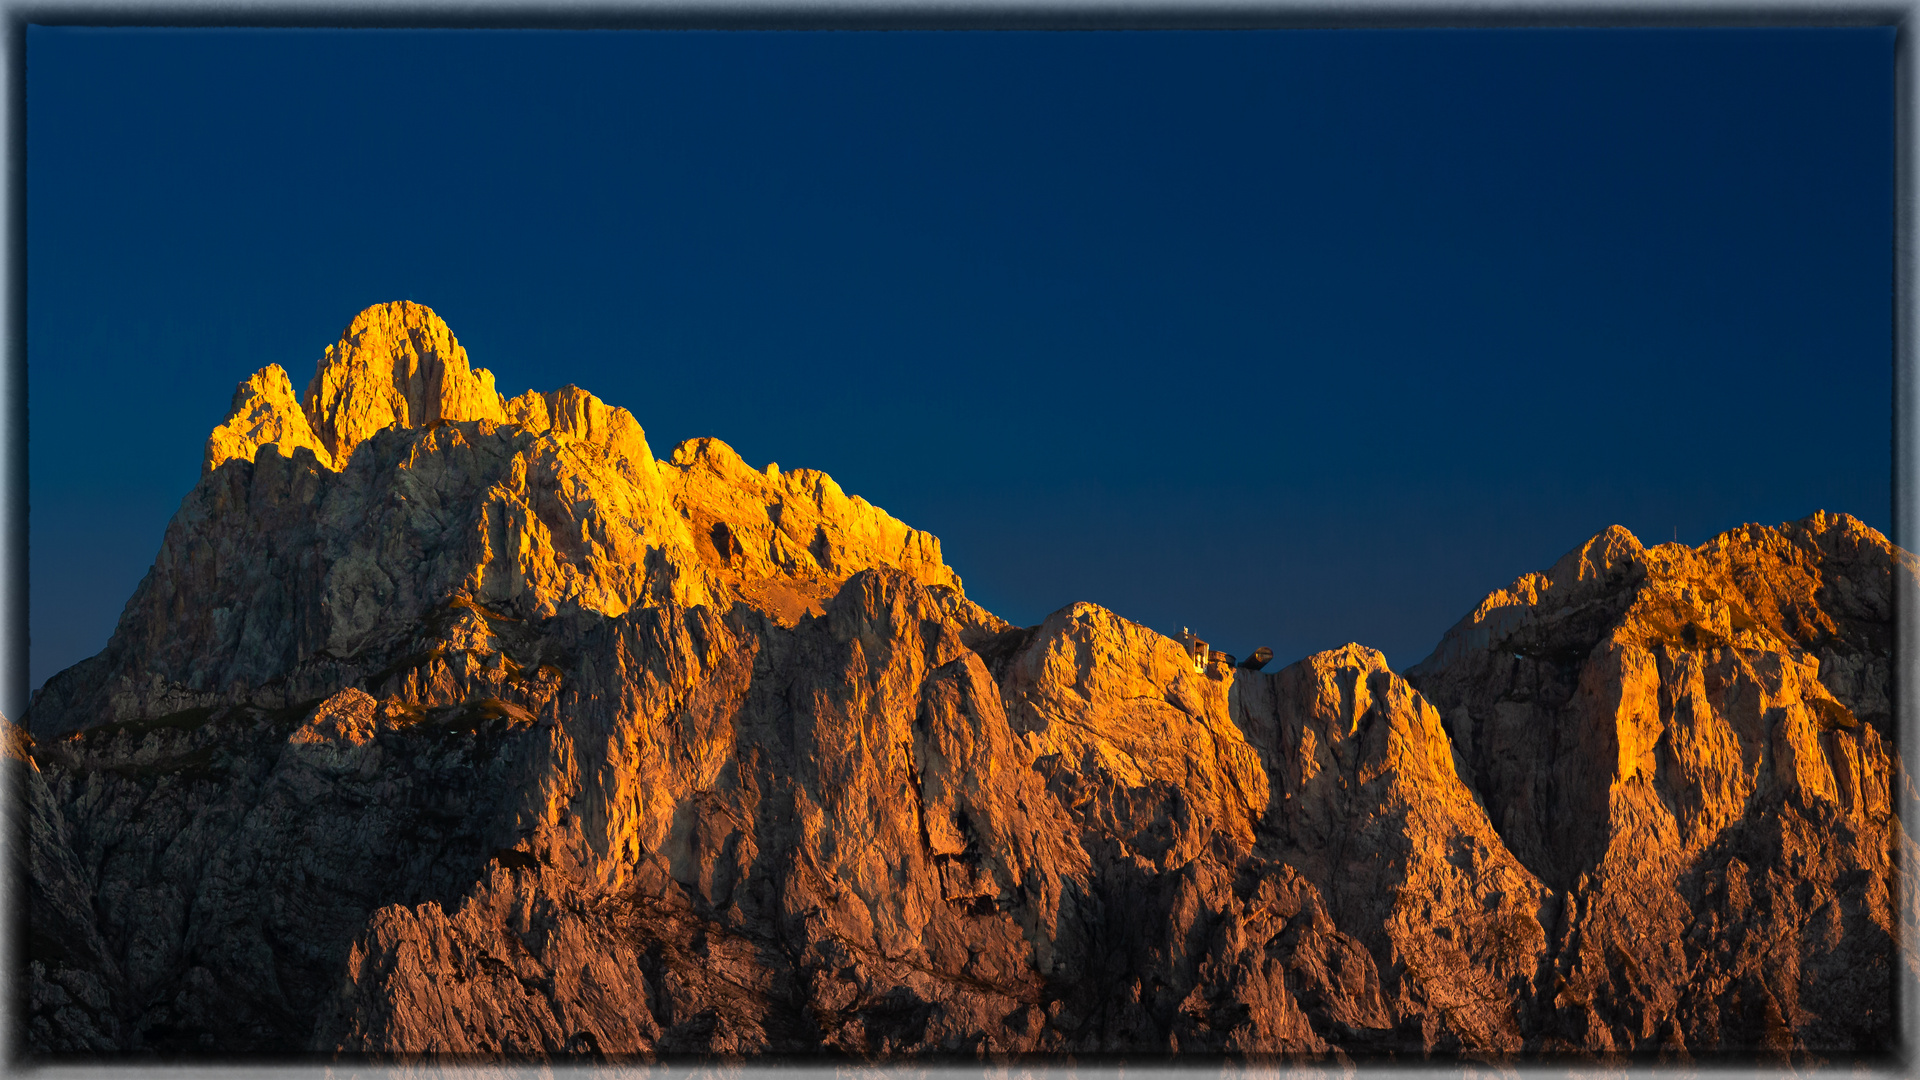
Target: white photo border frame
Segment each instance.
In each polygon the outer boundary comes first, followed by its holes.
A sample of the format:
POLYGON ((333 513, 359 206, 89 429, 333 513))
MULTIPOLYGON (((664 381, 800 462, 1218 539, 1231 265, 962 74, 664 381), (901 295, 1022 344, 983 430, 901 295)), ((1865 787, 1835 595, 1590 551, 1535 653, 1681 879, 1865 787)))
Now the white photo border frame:
MULTIPOLYGON (((446 29, 1216 30, 1269 29, 1894 27, 1894 227, 1891 247, 1891 541, 1908 551, 1920 546, 1920 119, 1919 0, 1212 0, 559 0, 339 0, 0 0, 0 145, 3 149, 0 282, 0 701, 28 698, 28 561, 25 117, 26 26, 446 29)), ((0 802, 0 909, 9 917, 0 936, 0 970, 8 976, 0 1001, 0 1070, 50 1077, 459 1076, 520 1077, 776 1075, 785 1080, 836 1080, 854 1073, 875 1077, 1135 1077, 1207 1073, 1350 1075, 1353 1071, 1540 1076, 1746 1075, 1772 1071, 1756 1064, 1624 1065, 1562 1061, 1492 1065, 1464 1061, 1398 1065, 1325 1066, 1267 1063, 1022 1062, 1008 1065, 676 1064, 656 1066, 554 1065, 484 1066, 252 1061, 223 1066, 103 1061, 90 1064, 27 1065, 17 1022, 23 989, 13 977, 25 932, 15 872, 21 823, 10 790, 0 802)), ((1920 593, 1897 578, 1893 704, 1901 748, 1920 746, 1920 593)), ((1908 1076, 1920 1069, 1920 987, 1920 942, 1905 944, 1912 964, 1893 958, 1898 1037, 1889 1057, 1863 1067, 1871 1075, 1908 1076)), ((1920 865, 1905 865, 1903 880, 1920 882, 1920 865)), ((1920 823, 1907 814, 1902 822, 1910 838, 1920 823)))

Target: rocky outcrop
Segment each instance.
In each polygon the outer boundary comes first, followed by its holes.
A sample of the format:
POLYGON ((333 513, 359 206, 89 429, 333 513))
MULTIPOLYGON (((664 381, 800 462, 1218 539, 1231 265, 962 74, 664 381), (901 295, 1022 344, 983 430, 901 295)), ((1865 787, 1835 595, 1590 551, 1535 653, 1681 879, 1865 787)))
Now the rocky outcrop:
POLYGON ((423 428, 441 421, 484 420, 505 422, 509 404, 495 389, 492 372, 471 368, 465 351, 443 321, 425 306, 403 301, 372 306, 360 313, 323 355, 308 386, 305 405, 296 402, 289 377, 279 365, 268 365, 237 388, 229 420, 215 430, 208 443, 202 472, 209 472, 229 460, 254 461, 258 448, 276 444, 282 456, 292 457, 295 447, 308 447, 321 464, 333 469, 345 468, 356 446, 388 427, 423 428))
POLYGON ((742 602, 789 624, 822 605, 851 574, 868 567, 895 567, 928 584, 959 586, 934 537, 901 523, 814 470, 752 469, 718 439, 692 440, 656 461, 634 417, 575 387, 513 399, 514 423, 501 402, 491 418, 460 420, 492 377, 469 375, 464 351, 426 308, 402 304, 368 309, 322 359, 305 408, 322 447, 311 446, 277 367, 259 372, 236 393, 234 416, 209 440, 209 462, 233 449, 186 497, 105 652, 51 678, 32 704, 30 723, 39 734, 242 701, 281 707, 366 680, 395 663, 420 622, 451 597, 464 596, 522 618, 544 619, 569 610, 616 616, 636 606, 718 607, 742 602), (399 417, 371 434, 369 418, 399 417))
POLYGON ((1891 1037, 1891 992, 1919 911, 1898 886, 1898 867, 1914 853, 1897 812, 1913 798, 1891 738, 1890 673, 1894 592, 1912 588, 1914 560, 1854 518, 1824 514, 1774 528, 1747 525, 1693 550, 1673 543, 1646 549, 1623 528, 1606 531, 1553 566, 1488 596, 1408 677, 1438 708, 1496 828, 1516 856, 1563 896, 1548 1037, 1555 1045, 1610 1048, 1752 1045, 1782 1051, 1882 1045, 1891 1037))
POLYGON ((1519 1049, 1507 984, 1527 985, 1539 963, 1538 884, 1497 846, 1457 776, 1437 720, 1374 653, 1351 647, 1270 676, 1221 668, 1200 675, 1176 644, 1085 604, 1031 631, 1008 628, 952 591, 889 569, 855 574, 820 616, 789 627, 744 605, 556 617, 539 629, 478 606, 459 605, 415 644, 426 659, 370 692, 351 686, 304 710, 235 705, 85 730, 36 752, 54 777, 50 803, 86 807, 74 844, 80 862, 100 867, 95 902, 128 960, 116 997, 137 1046, 185 1051, 326 1048, 383 1053, 615 1054, 1096 1052, 1519 1049), (556 644, 572 654, 565 673, 534 660, 556 644), (1457 937, 1433 941, 1427 922, 1445 921, 1457 937), (1422 803, 1431 782, 1453 798, 1422 803))
POLYGON ((936 543, 809 470, 752 469, 720 441, 694 439, 656 460, 633 416, 573 387, 501 400, 426 309, 395 304, 363 314, 323 359, 303 408, 274 368, 250 380, 105 653, 48 682, 9 747, 16 812, 29 828, 29 1046, 37 1053, 303 1053, 516 1058, 807 1055, 879 1059, 1027 1054, 1283 1054, 1309 1060, 1781 1052, 1805 1061, 1857 1058, 1884 1045, 1909 917, 1898 879, 1904 780, 1888 737, 1889 595, 1908 558, 1850 519, 1832 517, 1649 551, 1616 529, 1486 602, 1405 679, 1356 644, 1266 674, 1216 663, 1091 603, 1015 628, 968 601, 936 543))
POLYGON ((471 368, 466 353, 445 323, 427 307, 406 301, 376 305, 361 312, 323 356, 307 389, 306 415, 334 461, 344 466, 355 448, 376 433, 390 427, 421 428, 442 421, 506 421, 506 409, 489 370, 471 368))
POLYGON ((304 448, 325 466, 332 467, 332 452, 317 438, 306 415, 295 398, 290 378, 280 366, 271 364, 239 384, 234 395, 228 420, 214 430, 209 438, 203 462, 203 475, 232 459, 252 462, 261 448, 271 446, 278 455, 291 457, 296 449, 304 448))

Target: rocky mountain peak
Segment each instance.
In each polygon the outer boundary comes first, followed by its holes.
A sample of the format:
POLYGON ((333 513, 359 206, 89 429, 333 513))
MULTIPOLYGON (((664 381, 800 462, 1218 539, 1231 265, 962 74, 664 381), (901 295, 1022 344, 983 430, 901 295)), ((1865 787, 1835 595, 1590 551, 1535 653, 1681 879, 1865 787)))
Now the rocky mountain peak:
POLYGON ((1891 613, 1895 589, 1911 586, 1915 562, 1876 531, 1847 515, 1818 512, 1798 522, 1733 529, 1696 548, 1670 542, 1649 548, 1615 525, 1561 558, 1547 574, 1531 574, 1492 594, 1407 676, 1445 715, 1448 729, 1509 848, 1546 881, 1566 886, 1590 871, 1674 860, 1703 850, 1757 806, 1790 796, 1868 825, 1889 811, 1882 781, 1863 781, 1859 761, 1877 759, 1891 733, 1891 613))
POLYGON ((359 313, 324 354, 308 387, 305 410, 315 432, 337 462, 343 463, 357 445, 387 426, 422 427, 440 420, 506 420, 505 402, 495 389, 493 374, 486 369, 471 369, 467 354, 444 321, 428 307, 407 301, 373 305, 359 313))
POLYGON ((909 527, 814 469, 754 469, 717 438, 689 439, 657 461, 635 416, 574 385, 504 399, 438 316, 423 305, 400 302, 366 308, 323 355, 302 406, 281 366, 269 364, 235 389, 230 417, 209 436, 201 481, 171 523, 152 573, 128 606, 105 652, 52 679, 34 700, 33 724, 64 731, 168 709, 242 700, 297 701, 313 677, 330 686, 349 668, 365 676, 388 667, 435 610, 457 600, 536 620, 579 611, 613 618, 635 609, 743 605, 787 625, 820 613, 842 584, 867 567, 897 568, 923 584, 961 591, 961 580, 943 562, 937 537, 909 527))
POLYGON ((299 448, 310 450, 321 464, 332 467, 333 456, 330 448, 317 437, 306 414, 297 401, 287 372, 277 364, 270 364, 238 384, 233 396, 229 418, 214 430, 209 437, 203 461, 203 476, 232 458, 252 461, 260 447, 273 446, 282 456, 291 456, 299 448))
POLYGON ((1643 567, 1646 550, 1638 538, 1624 527, 1614 524, 1562 557, 1547 573, 1552 595, 1569 597, 1576 591, 1590 592, 1618 583, 1643 567))
POLYGON ((1268 672, 1195 660, 1183 644, 1084 601, 1017 628, 968 601, 939 544, 810 468, 753 467, 721 439, 688 439, 655 458, 635 417, 575 386, 503 399, 428 308, 392 303, 363 311, 322 359, 303 406, 278 365, 247 379, 106 650, 47 681, 18 731, 0 723, 29 917, 24 1028, 31 1053, 361 1054, 394 1060, 808 1056, 813 1060, 1220 1053, 1311 1061, 1562 1058, 1720 1062, 1744 1054, 1815 1066, 1890 1046, 1896 978, 1919 963, 1920 895, 1900 869, 1920 860, 1898 816, 1915 802, 1892 739, 1892 610, 1915 596, 1915 560, 1845 514, 1732 530, 1701 546, 1648 545, 1616 526, 1486 598, 1404 677, 1378 651, 1352 643, 1268 672))
POLYGON ((237 387, 229 418, 212 433, 206 448, 203 474, 234 458, 252 461, 260 448, 273 444, 283 457, 307 447, 326 468, 343 469, 356 447, 387 427, 422 428, 437 421, 508 420, 508 403, 496 390, 492 372, 471 367, 467 354, 445 322, 430 307, 405 301, 372 305, 359 313, 320 358, 302 404, 295 400, 289 376, 278 364, 269 364, 237 387))

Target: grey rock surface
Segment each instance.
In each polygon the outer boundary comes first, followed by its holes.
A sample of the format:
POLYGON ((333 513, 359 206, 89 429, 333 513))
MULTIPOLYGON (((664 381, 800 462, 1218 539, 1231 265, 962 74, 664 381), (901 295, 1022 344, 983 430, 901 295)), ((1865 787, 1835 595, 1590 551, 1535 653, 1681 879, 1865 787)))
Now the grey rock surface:
POLYGON ((504 399, 418 306, 358 319, 315 376, 327 406, 293 403, 284 373, 247 383, 106 651, 49 681, 6 746, 28 917, 25 1040, 31 1055, 371 1055, 379 1059, 996 1058, 1012 1055, 1286 1055, 1304 1060, 1767 1057, 1804 1064, 1865 1060, 1891 1043, 1894 995, 1913 963, 1912 845, 1895 813, 1914 798, 1891 739, 1891 610, 1913 560, 1844 515, 1649 550, 1616 529, 1488 599, 1404 678, 1355 644, 1267 673, 1218 662, 1089 603, 1016 628, 969 602, 935 541, 807 470, 752 469, 713 439, 654 458, 633 418, 574 388, 504 399))

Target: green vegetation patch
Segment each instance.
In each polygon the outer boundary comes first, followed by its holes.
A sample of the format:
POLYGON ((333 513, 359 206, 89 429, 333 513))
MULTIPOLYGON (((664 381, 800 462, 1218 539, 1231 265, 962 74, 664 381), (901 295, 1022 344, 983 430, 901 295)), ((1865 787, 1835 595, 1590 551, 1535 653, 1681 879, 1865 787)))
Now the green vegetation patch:
POLYGON ((390 698, 380 704, 380 708, 385 716, 389 718, 394 725, 403 729, 417 725, 429 718, 429 709, 416 703, 402 701, 396 698, 390 698))
POLYGON ((552 664, 542 664, 530 670, 507 658, 508 681, 518 683, 536 683, 559 680, 562 676, 560 669, 552 664))
POLYGON ((1839 701, 1827 698, 1809 697, 1808 702, 1820 722, 1831 728, 1854 729, 1860 726, 1861 722, 1849 708, 1839 701))
POLYGON ((523 707, 495 698, 486 698, 459 705, 425 708, 418 706, 403 706, 404 711, 395 721, 404 730, 445 737, 464 733, 476 733, 488 728, 530 724, 536 719, 523 707))
POLYGON ((117 722, 83 730, 79 735, 89 741, 96 739, 112 739, 126 733, 140 739, 150 732, 163 729, 186 731, 197 730, 208 722, 217 710, 213 705, 182 710, 152 718, 141 718, 117 722))
POLYGON ((259 714, 275 727, 289 730, 300 725, 326 698, 318 697, 275 709, 263 710, 259 714))
POLYGON ((444 656, 446 652, 445 646, 436 644, 426 650, 406 655, 379 671, 361 680, 361 686, 370 693, 374 693, 390 679, 402 673, 422 668, 433 659, 444 656))
POLYGON ((152 781, 167 777, 172 777, 183 782, 209 782, 223 779, 227 773, 224 761, 216 761, 218 746, 209 745, 193 751, 143 764, 121 764, 104 766, 101 770, 135 781, 152 781))
POLYGON ((514 623, 522 622, 522 619, 492 610, 466 596, 457 595, 449 599, 440 612, 442 618, 462 609, 473 611, 487 620, 514 623))

